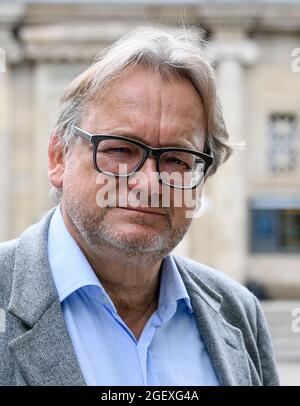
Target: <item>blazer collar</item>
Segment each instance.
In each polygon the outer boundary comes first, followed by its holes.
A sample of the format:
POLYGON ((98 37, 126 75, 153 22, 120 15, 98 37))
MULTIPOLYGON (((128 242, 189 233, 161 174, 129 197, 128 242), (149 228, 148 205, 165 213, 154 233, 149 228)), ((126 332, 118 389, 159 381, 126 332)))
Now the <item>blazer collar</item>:
POLYGON ((221 385, 228 386, 246 386, 251 385, 251 374, 246 350, 241 330, 227 322, 221 312, 222 308, 223 297, 218 293, 212 289, 200 278, 199 274, 194 273, 191 269, 187 269, 187 265, 180 257, 174 256, 176 262, 180 273, 188 291, 199 331, 216 372, 221 385))
POLYGON ((12 287, 11 298, 8 310, 11 314, 20 319, 27 326, 28 331, 15 338, 9 343, 9 347, 15 357, 23 379, 30 385, 86 385, 76 358, 70 338, 67 331, 58 296, 52 277, 47 252, 47 239, 49 224, 55 209, 51 209, 40 222, 28 228, 20 237, 18 246, 16 250, 15 264, 12 287))

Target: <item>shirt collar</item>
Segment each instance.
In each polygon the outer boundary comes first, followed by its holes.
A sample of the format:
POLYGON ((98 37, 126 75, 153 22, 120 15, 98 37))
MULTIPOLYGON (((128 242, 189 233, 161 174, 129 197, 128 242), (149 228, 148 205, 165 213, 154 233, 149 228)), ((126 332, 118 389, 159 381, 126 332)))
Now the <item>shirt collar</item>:
POLYGON ((60 302, 61 302, 71 294, 77 290, 85 286, 98 286, 103 291, 104 291, 97 277, 83 253, 69 232, 65 224, 60 209, 58 205, 51 219, 48 234, 48 255, 54 281, 55 285, 57 289, 60 302))
MULTIPOLYGON (((115 307, 101 284, 85 256, 69 232, 65 224, 61 212, 59 205, 53 215, 50 224, 48 234, 48 255, 54 281, 58 294, 60 302, 79 289, 88 286, 97 286, 100 290, 103 301, 116 313, 115 307)), ((178 301, 183 302, 188 310, 192 312, 190 299, 175 262, 171 254, 164 258, 161 267, 161 277, 158 309, 159 314, 162 319, 170 318, 176 311, 178 301)))
POLYGON ((189 296, 173 257, 170 253, 169 255, 165 257, 162 263, 161 272, 160 292, 159 296, 158 313, 163 320, 170 319, 176 311, 179 304, 182 309, 188 310, 191 314, 193 312, 189 296))

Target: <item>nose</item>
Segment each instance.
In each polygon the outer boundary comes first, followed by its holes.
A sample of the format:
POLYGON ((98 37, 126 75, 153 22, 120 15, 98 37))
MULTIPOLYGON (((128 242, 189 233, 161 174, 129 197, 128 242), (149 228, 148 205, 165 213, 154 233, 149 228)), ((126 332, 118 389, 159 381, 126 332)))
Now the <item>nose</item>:
POLYGON ((128 186, 130 189, 137 188, 144 191, 148 193, 148 196, 155 194, 161 194, 161 184, 159 181, 159 174, 157 173, 156 162, 156 157, 148 157, 139 171, 130 177, 128 182, 128 186))

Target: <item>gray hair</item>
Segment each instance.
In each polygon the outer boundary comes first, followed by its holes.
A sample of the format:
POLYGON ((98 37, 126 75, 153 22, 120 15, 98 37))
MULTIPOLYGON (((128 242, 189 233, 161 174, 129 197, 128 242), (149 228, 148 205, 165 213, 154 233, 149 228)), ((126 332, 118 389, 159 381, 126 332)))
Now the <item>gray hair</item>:
POLYGON ((111 46, 100 52, 91 65, 82 73, 72 81, 66 89, 61 101, 60 108, 54 128, 54 132, 57 136, 59 146, 64 148, 70 143, 72 136, 72 126, 78 122, 90 104, 103 93, 105 89, 123 73, 137 64, 154 69, 160 73, 163 78, 167 79, 173 77, 189 79, 195 87, 203 102, 206 118, 206 126, 207 130, 205 146, 214 157, 214 162, 209 172, 209 176, 215 173, 218 167, 229 158, 233 149, 228 140, 229 136, 225 125, 216 91, 216 80, 212 63, 205 50, 206 45, 204 41, 190 29, 167 32, 152 28, 140 28, 120 38, 120 39, 111 46))

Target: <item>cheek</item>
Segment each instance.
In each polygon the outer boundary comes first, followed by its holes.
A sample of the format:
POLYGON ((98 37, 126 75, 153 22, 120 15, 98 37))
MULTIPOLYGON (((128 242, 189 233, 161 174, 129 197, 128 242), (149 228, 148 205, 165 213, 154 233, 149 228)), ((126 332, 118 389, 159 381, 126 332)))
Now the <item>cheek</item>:
POLYGON ((181 230, 189 228, 190 225, 192 220, 192 216, 189 213, 185 207, 181 207, 175 208, 175 207, 171 209, 171 221, 172 227, 176 228, 177 230, 181 230))
POLYGON ((171 206, 170 210, 177 222, 185 223, 190 221, 192 215, 196 208, 198 208, 199 197, 201 197, 201 188, 196 188, 198 189, 188 190, 182 191, 174 188, 170 194, 171 198, 171 206))
POLYGON ((85 201, 90 202, 95 198, 97 190, 96 177, 97 174, 92 165, 85 160, 80 160, 73 156, 67 163, 65 168, 64 179, 64 189, 72 190, 72 194, 80 195, 85 201))
POLYGON ((183 211, 187 209, 191 209, 195 208, 198 199, 201 192, 199 188, 190 190, 171 189, 170 192, 170 199, 171 207, 173 207, 177 209, 175 210, 183 211))

